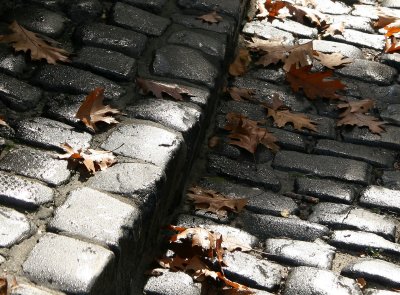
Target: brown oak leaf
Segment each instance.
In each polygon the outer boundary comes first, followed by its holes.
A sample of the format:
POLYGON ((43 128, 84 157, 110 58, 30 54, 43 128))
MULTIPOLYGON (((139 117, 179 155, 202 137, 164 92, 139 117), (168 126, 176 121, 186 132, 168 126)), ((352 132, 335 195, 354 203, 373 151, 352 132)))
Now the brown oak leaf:
POLYGON ((209 212, 215 213, 221 217, 226 217, 228 212, 240 213, 246 205, 249 200, 245 198, 235 199, 229 198, 213 190, 206 189, 196 186, 189 188, 188 199, 193 201, 196 209, 203 209, 209 212))
POLYGON ((304 23, 304 19, 308 19, 319 28, 323 28, 328 23, 326 15, 322 13, 315 9, 303 6, 295 5, 290 4, 286 6, 288 9, 290 13, 295 20, 300 23, 304 23))
POLYGON ((114 115, 122 113, 120 111, 107 105, 103 105, 104 93, 104 88, 99 87, 89 93, 84 101, 79 108, 75 116, 75 117, 79 119, 90 129, 96 131, 96 122, 104 122, 108 124, 119 123, 115 118, 109 115, 114 115))
POLYGON ((287 3, 283 1, 278 0, 271 1, 273 0, 258 0, 257 2, 257 6, 259 13, 255 16, 259 18, 264 18, 268 17, 273 18, 283 18, 287 15, 282 15, 280 14, 280 10, 285 7, 286 7, 287 3))
POLYGON ((378 20, 373 23, 373 26, 378 29, 383 28, 388 25, 394 22, 399 18, 394 15, 388 15, 384 13, 380 12, 378 12, 378 20))
POLYGON ((8 289, 8 282, 7 278, 3 277, 1 277, 0 280, 0 295, 7 295, 9 294, 8 289))
POLYGON ((154 94, 156 98, 160 99, 164 98, 163 93, 168 95, 175 99, 175 100, 182 101, 184 100, 184 96, 192 96, 189 90, 184 87, 177 84, 167 83, 153 80, 149 80, 141 78, 137 78, 136 81, 137 84, 144 94, 148 94, 150 92, 154 94))
POLYGON ((374 107, 374 101, 370 99, 362 99, 364 100, 359 100, 348 102, 344 102, 337 105, 338 109, 345 109, 346 112, 359 113, 366 113, 374 107))
POLYGON ((93 174, 97 171, 106 169, 115 163, 116 163, 116 159, 112 152, 108 151, 88 149, 78 149, 76 150, 67 143, 63 143, 61 146, 65 151, 67 153, 58 156, 59 159, 66 159, 71 162, 74 168, 80 166, 85 168, 86 172, 93 174))
POLYGON ((267 129, 259 126, 259 122, 249 119, 241 114, 233 113, 229 113, 226 115, 227 123, 223 129, 230 131, 230 133, 228 136, 231 140, 229 144, 238 146, 254 154, 259 144, 261 144, 275 152, 279 151, 279 147, 276 143, 278 139, 270 133, 269 133, 267 129))
POLYGON ((336 23, 331 23, 324 26, 322 36, 325 37, 338 35, 342 35, 345 29, 345 23, 343 22, 334 22, 336 23))
POLYGON ((248 50, 243 48, 241 48, 233 63, 230 65, 229 70, 229 74, 233 76, 240 76, 246 73, 248 66, 251 62, 251 58, 248 50))
POLYGON ((69 62, 68 56, 69 54, 66 50, 56 47, 59 44, 57 42, 47 37, 41 36, 24 28, 14 20, 9 27, 13 33, 6 35, 0 35, 0 42, 5 43, 10 43, 17 52, 22 51, 26 52, 30 51, 30 55, 32 60, 38 60, 45 59, 50 64, 56 64, 56 61, 69 62))
POLYGON ((313 55, 313 43, 312 41, 299 45, 295 45, 288 53, 288 57, 284 60, 284 64, 283 68, 286 72, 290 71, 291 67, 294 65, 298 68, 310 65, 312 61, 313 55))
POLYGON ((214 11, 207 14, 197 17, 196 18, 201 20, 210 24, 217 23, 218 23, 224 19, 215 11, 214 11))
POLYGON ((326 67, 331 69, 335 69, 336 67, 343 66, 354 61, 352 59, 344 56, 340 53, 337 52, 328 54, 322 53, 323 52, 314 51, 314 58, 318 60, 320 63, 326 67))
POLYGON ((292 65, 291 69, 286 75, 287 80, 290 84, 294 92, 299 92, 301 88, 309 99, 317 99, 317 97, 333 99, 340 99, 340 96, 336 92, 336 91, 345 89, 345 85, 339 80, 330 79, 329 81, 324 79, 332 77, 332 71, 318 72, 314 73, 310 72, 311 68, 311 65, 297 69, 292 65))
POLYGON ((9 126, 6 122, 3 116, 0 116, 0 125, 5 126, 9 127, 7 126, 9 126))
POLYGON ((255 95, 255 91, 251 89, 234 87, 230 87, 226 89, 229 93, 232 99, 236 101, 253 101, 255 100, 254 95, 255 95))
POLYGON ((398 51, 400 51, 400 43, 393 35, 391 38, 387 38, 386 41, 385 49, 385 53, 392 53, 398 51))

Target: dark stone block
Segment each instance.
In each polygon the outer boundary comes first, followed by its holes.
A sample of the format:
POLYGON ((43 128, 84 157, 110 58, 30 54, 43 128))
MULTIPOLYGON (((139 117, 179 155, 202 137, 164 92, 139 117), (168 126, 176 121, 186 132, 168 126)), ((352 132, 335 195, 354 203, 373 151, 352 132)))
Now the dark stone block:
POLYGON ((73 21, 78 22, 86 22, 95 20, 99 18, 103 12, 103 7, 102 3, 98 0, 71 0, 66 2, 68 6, 67 9, 68 15, 73 21))
POLYGON ((45 114, 49 117, 56 120, 64 122, 68 124, 80 127, 84 126, 80 119, 76 118, 75 116, 80 106, 85 99, 87 95, 75 95, 59 94, 51 96, 46 105, 44 109, 45 114))
POLYGON ((90 24, 85 24, 77 28, 75 34, 75 38, 84 45, 98 47, 110 50, 117 51, 132 57, 139 57, 142 53, 146 46, 147 38, 145 35, 118 27, 113 26, 100 23, 94 23, 90 24))
POLYGON ((152 11, 157 13, 161 12, 167 0, 124 0, 121 2, 124 2, 143 9, 152 11))
POLYGON ((329 37, 335 41, 347 43, 355 46, 362 47, 366 47, 378 50, 382 50, 385 45, 385 37, 382 35, 370 34, 350 29, 346 29, 341 35, 336 35, 329 37))
POLYGON ((275 168, 287 171, 294 171, 326 178, 331 178, 363 184, 367 184, 370 182, 371 174, 371 167, 366 163, 354 160, 325 156, 304 154, 292 151, 281 151, 276 154, 273 164, 274 168, 275 168))
POLYGON ((1 44, 0 47, 0 71, 13 76, 17 76, 23 73, 24 69, 26 68, 26 64, 24 55, 22 54, 14 54, 12 50, 7 45, 1 44))
POLYGON ((389 150, 378 148, 370 147, 348 143, 321 139, 323 140, 319 140, 314 148, 314 152, 318 154, 334 156, 348 158, 363 161, 375 166, 382 167, 393 167, 394 161, 395 163, 396 153, 389 150))
POLYGON ((289 150, 293 150, 298 151, 305 152, 307 147, 306 144, 304 137, 298 134, 278 128, 274 128, 268 127, 268 131, 270 131, 277 139, 277 143, 279 147, 289 150))
POLYGON ((44 7, 48 9, 56 11, 60 11, 64 6, 65 2, 65 0, 31 0, 32 3, 35 3, 44 7))
POLYGON ((25 111, 31 109, 35 107, 42 97, 42 93, 41 89, 30 85, 13 77, 6 75, 0 73, 0 99, 4 101, 5 104, 16 110, 21 111, 25 111))
POLYGON ((155 74, 157 75, 183 79, 196 83, 202 84, 207 86, 213 88, 215 84, 215 80, 218 76, 219 72, 219 68, 214 64, 203 56, 199 51, 192 49, 174 45, 166 45, 156 51, 155 59, 152 66, 155 74))
POLYGON ((34 75, 33 81, 47 89, 57 91, 64 91, 73 94, 80 94, 84 93, 86 94, 98 87, 105 87, 104 97, 111 99, 116 99, 123 95, 125 91, 121 86, 107 79, 94 74, 90 72, 63 65, 44 65, 37 70, 34 75))
POLYGON ((192 15, 178 14, 179 13, 171 15, 172 22, 183 25, 189 28, 194 28, 208 30, 219 33, 223 33, 228 35, 232 37, 235 25, 234 21, 230 18, 224 17, 222 21, 218 23, 214 24, 210 24, 206 23, 199 19, 197 19, 198 15, 192 15))
POLYGON ((384 54, 380 56, 380 61, 388 65, 397 69, 398 70, 400 70, 400 53, 393 52, 393 53, 388 54, 384 54))
POLYGON ((170 23, 169 19, 156 15, 130 5, 124 4, 120 2, 117 2, 114 7, 112 15, 112 22, 117 25, 122 27, 136 31, 147 35, 154 36, 161 36, 166 29, 170 23))
POLYGON ((223 60, 225 56, 225 46, 226 40, 223 38, 219 38, 219 39, 203 34, 193 31, 186 30, 182 30, 174 33, 169 37, 168 42, 172 44, 181 45, 187 46, 201 51, 206 54, 217 57, 221 60, 223 60))
POLYGON ((329 230, 326 226, 306 221, 296 218, 288 218, 257 214, 244 212, 239 216, 243 225, 243 230, 244 230, 256 236, 261 239, 276 238, 287 238, 306 241, 313 241, 329 234, 329 230))
POLYGON ((261 164, 257 165, 257 171, 254 163, 244 162, 238 162, 225 157, 220 156, 216 155, 209 155, 208 169, 217 173, 223 175, 249 183, 253 185, 263 186, 267 189, 270 189, 274 191, 279 191, 281 185, 280 184, 279 180, 272 169, 270 168, 268 164, 261 164))
POLYGON ((51 149, 62 150, 60 146, 61 144, 66 142, 74 148, 85 148, 89 147, 89 143, 92 138, 90 134, 77 132, 73 130, 73 127, 60 122, 41 117, 37 117, 35 118, 25 119, 18 122, 15 127, 16 137, 31 144, 51 149))
POLYGON ((121 53, 113 51, 100 48, 90 47, 83 47, 72 59, 72 64, 84 69, 89 70, 112 79, 132 81, 134 77, 136 70, 136 60, 121 53))
POLYGON ((400 171, 384 171, 382 177, 382 185, 387 188, 400 190, 400 171))
POLYGON ((377 214, 361 208, 355 208, 352 206, 343 204, 325 203, 319 203, 314 207, 314 211, 309 217, 309 221, 323 224, 335 229, 356 229, 377 234, 389 240, 394 241, 397 228, 396 221, 390 217, 377 214))
POLYGON ((207 12, 215 10, 219 13, 227 14, 239 20, 241 5, 241 1, 237 0, 183 0, 179 0, 177 3, 185 8, 198 10, 202 10, 207 12))
POLYGON ((280 68, 275 70, 275 69, 260 68, 258 69, 253 69, 255 70, 250 69, 246 75, 245 73, 245 77, 251 77, 249 78, 260 80, 277 84, 280 83, 284 82, 286 78, 286 74, 283 69, 280 68))
POLYGON ((346 203, 351 203, 355 197, 355 193, 352 187, 346 184, 333 181, 329 180, 316 179, 310 178, 297 178, 295 184, 297 194, 301 194, 316 197, 322 200, 327 201, 346 203))
MULTIPOLYGON (((261 121, 266 119, 267 115, 266 109, 258 104, 254 104, 246 102, 237 101, 231 100, 227 101, 222 101, 219 107, 218 112, 223 114, 225 115, 229 113, 238 113, 249 118, 249 119, 257 121, 261 121)), ((223 125, 224 126, 219 126, 221 127, 225 126, 225 121, 223 125)))
POLYGON ((400 104, 389 104, 386 106, 380 107, 380 117, 385 121, 397 126, 400 126, 400 104))

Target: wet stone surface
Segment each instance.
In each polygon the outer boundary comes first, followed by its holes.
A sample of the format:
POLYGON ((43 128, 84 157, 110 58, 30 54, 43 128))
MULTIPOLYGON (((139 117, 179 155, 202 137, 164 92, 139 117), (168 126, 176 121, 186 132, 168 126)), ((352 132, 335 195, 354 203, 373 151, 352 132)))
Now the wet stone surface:
POLYGON ((39 206, 39 205, 44 204, 53 200, 54 194, 53 190, 42 184, 17 176, 11 175, 5 172, 0 171, 0 202, 3 204, 10 205, 22 208, 29 209, 33 209, 39 206))
POLYGON ((393 171, 387 170, 389 171, 384 171, 382 177, 383 186, 388 188, 393 189, 400 190, 400 171, 393 171))
POLYGON ((2 43, 0 46, 0 71, 13 76, 22 74, 25 68, 26 68, 26 64, 24 56, 21 54, 14 54, 11 49, 10 49, 2 43))
POLYGON ((185 8, 203 10, 207 12, 211 10, 215 10, 218 12, 236 17, 239 15, 240 11, 241 2, 238 0, 193 0, 195 1, 187 0, 178 0, 178 4, 185 8))
POLYGON ((353 143, 363 144, 368 145, 382 147, 390 149, 398 150, 400 147, 400 143, 397 138, 400 138, 400 127, 389 125, 385 127, 385 132, 379 135, 370 133, 368 129, 362 128, 355 128, 349 131, 342 132, 344 140, 353 143))
POLYGON ((167 0, 125 0, 121 2, 124 2, 140 8, 147 10, 153 11, 159 13, 167 2, 167 0))
POLYGON ((222 21, 212 26, 196 18, 202 14, 196 15, 189 15, 177 13, 172 15, 171 14, 171 18, 174 23, 182 25, 188 28, 201 29, 228 35, 229 36, 233 35, 234 25, 235 25, 234 20, 228 17, 224 17, 222 21))
POLYGON ((389 210, 391 211, 400 212, 400 190, 394 190, 373 185, 368 187, 362 192, 359 200, 360 204, 369 207, 377 207, 389 210))
POLYGON ((173 295, 177 294, 188 295, 201 295, 201 284, 194 282, 191 276, 182 272, 175 272, 165 271, 161 276, 153 277, 149 279, 144 287, 143 293, 147 295, 173 295))
POLYGON ((15 244, 20 242, 31 235, 34 230, 28 219, 22 214, 12 209, 4 207, 0 207, 0 247, 9 247, 15 244))
POLYGON ((331 269, 335 252, 335 248, 321 242, 317 243, 317 242, 312 243, 310 242, 300 241, 285 239, 267 239, 265 246, 265 250, 268 254, 269 258, 293 265, 298 266, 308 266, 326 269, 331 269))
POLYGON ((380 283, 384 285, 393 287, 394 288, 398 288, 400 285, 400 267, 395 264, 385 261, 377 259, 359 259, 359 260, 349 264, 343 269, 341 273, 346 276, 355 278, 362 277, 369 281, 380 283))
POLYGON ((42 151, 29 148, 18 148, 13 150, 12 150, 3 157, 0 161, 0 169, 3 170, 13 172, 25 176, 46 182, 47 184, 57 186, 62 184, 68 181, 71 175, 71 171, 67 167, 68 161, 56 159, 55 154, 45 153, 42 151))

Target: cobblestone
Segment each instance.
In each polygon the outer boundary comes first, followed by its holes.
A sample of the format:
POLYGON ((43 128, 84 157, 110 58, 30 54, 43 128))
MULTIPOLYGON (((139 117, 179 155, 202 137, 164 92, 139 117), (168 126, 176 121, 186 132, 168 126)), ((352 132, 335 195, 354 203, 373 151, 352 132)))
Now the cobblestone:
POLYGON ((392 171, 388 170, 390 171, 384 171, 382 177, 383 186, 387 187, 387 188, 400 190, 400 171, 392 171))
POLYGON ((172 15, 171 14, 171 18, 174 23, 182 25, 188 28, 191 28, 207 30, 214 32, 226 34, 230 37, 233 33, 234 29, 234 21, 228 17, 224 17, 222 21, 212 26, 196 18, 200 15, 189 15, 177 13, 172 15))
POLYGON ((34 229, 30 222, 26 217, 26 216, 12 209, 4 207, 0 207, 0 247, 9 247, 29 237, 33 233, 34 229))
POLYGON ((188 295, 201 295, 201 284, 193 282, 192 277, 182 272, 172 272, 166 271, 160 276, 154 277, 150 277, 145 286, 143 290, 144 294, 155 295, 173 295, 177 294, 188 295))
POLYGON ((0 71, 12 76, 21 75, 25 69, 26 67, 26 63, 24 58, 22 54, 13 54, 13 52, 3 44, 1 45, 0 46, 0 71))
POLYGON ((382 147, 395 150, 400 148, 400 144, 398 140, 400 133, 400 127, 394 126, 385 126, 385 132, 380 135, 369 133, 367 129, 361 128, 355 128, 350 131, 346 131, 342 132, 344 140, 349 142, 369 145, 374 146, 382 147))
POLYGON ((373 185, 366 188, 362 193, 359 201, 361 205, 364 205, 370 207, 377 207, 390 210, 391 211, 400 212, 400 190, 394 190, 373 185))

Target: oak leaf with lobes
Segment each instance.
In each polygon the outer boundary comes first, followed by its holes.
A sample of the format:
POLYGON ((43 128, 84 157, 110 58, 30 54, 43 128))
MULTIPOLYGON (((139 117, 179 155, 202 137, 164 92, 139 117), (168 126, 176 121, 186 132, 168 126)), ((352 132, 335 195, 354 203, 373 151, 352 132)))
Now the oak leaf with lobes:
POLYGON ((207 14, 197 17, 197 19, 199 19, 210 24, 218 23, 224 19, 219 15, 218 15, 216 11, 214 11, 207 14))
POLYGON ((136 78, 136 82, 138 86, 144 94, 153 93, 156 97, 156 98, 160 99, 164 98, 163 93, 168 95, 176 100, 180 101, 184 101, 184 96, 192 96, 189 90, 184 87, 177 84, 167 83, 153 80, 149 80, 141 78, 136 78))
POLYGON ((30 55, 32 60, 38 60, 45 59, 50 64, 56 64, 56 61, 69 62, 68 56, 69 54, 66 50, 56 47, 59 44, 57 42, 47 37, 41 36, 24 28, 14 20, 9 27, 13 33, 6 35, 0 35, 0 42, 5 43, 10 43, 14 47, 15 51, 22 51, 26 52, 30 51, 30 55))
POLYGON ((89 93, 85 100, 81 105, 76 114, 75 117, 79 119, 89 128, 94 131, 96 130, 96 122, 104 122, 108 124, 119 123, 112 115, 116 115, 121 113, 120 111, 107 105, 103 105, 104 93, 104 88, 99 87, 89 93))

